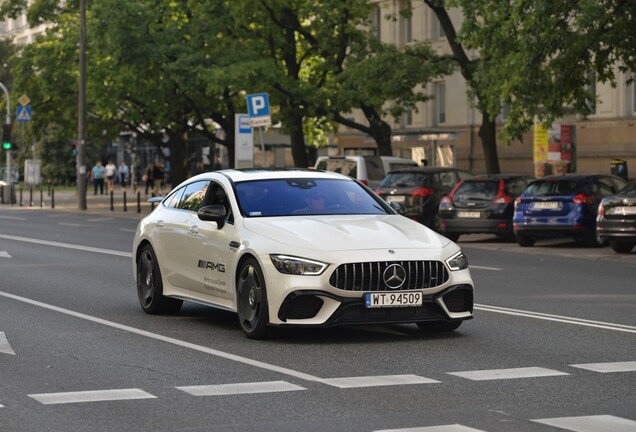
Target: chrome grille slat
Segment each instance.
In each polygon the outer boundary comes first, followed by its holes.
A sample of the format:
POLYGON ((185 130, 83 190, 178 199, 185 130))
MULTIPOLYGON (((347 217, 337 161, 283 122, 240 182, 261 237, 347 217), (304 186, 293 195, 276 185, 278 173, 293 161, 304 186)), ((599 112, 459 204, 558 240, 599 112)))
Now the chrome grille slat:
POLYGON ((449 278, 448 272, 442 261, 389 261, 349 263, 338 266, 331 275, 330 284, 337 288, 349 291, 392 291, 384 284, 383 274, 387 267, 393 264, 400 264, 405 270, 407 276, 404 284, 399 290, 411 290, 437 287, 447 282, 449 278))

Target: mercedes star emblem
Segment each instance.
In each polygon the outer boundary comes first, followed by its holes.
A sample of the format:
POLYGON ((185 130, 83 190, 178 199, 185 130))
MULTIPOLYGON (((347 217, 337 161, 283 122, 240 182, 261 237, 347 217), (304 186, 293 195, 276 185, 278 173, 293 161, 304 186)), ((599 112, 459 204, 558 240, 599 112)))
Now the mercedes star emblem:
POLYGON ((383 274, 383 279, 387 287, 391 289, 398 289, 403 285, 406 280, 406 272, 404 268, 399 264, 390 264, 386 269, 383 274))

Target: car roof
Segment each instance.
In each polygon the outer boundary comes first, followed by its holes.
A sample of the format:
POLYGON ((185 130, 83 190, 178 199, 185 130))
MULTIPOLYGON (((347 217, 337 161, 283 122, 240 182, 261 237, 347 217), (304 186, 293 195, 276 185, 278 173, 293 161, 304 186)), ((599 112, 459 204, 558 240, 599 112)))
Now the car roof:
POLYGON ((535 180, 537 181, 541 180, 558 181, 581 181, 596 177, 615 177, 610 175, 595 173, 590 174, 572 173, 566 174, 561 174, 549 175, 535 180))
POLYGON ((415 166, 413 167, 409 167, 392 170, 387 174, 406 172, 431 173, 442 172, 455 171, 468 173, 472 175, 469 171, 453 167, 427 167, 415 166))
POLYGON ((295 168, 249 168, 247 169, 229 169, 204 173, 197 176, 203 179, 210 178, 210 174, 216 173, 223 175, 232 181, 237 182, 259 180, 284 179, 291 178, 315 178, 349 180, 353 180, 349 177, 338 173, 313 169, 295 168))
POLYGON ((501 180, 507 180, 519 178, 523 178, 534 179, 531 175, 523 174, 481 174, 464 180, 467 181, 475 181, 494 180, 492 181, 501 180))

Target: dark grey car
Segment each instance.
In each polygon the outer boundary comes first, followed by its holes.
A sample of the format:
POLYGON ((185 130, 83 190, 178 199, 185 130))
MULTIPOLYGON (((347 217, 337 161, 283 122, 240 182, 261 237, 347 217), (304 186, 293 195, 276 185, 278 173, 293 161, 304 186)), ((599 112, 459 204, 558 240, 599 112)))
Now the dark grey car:
POLYGON ((597 234, 600 239, 604 240, 608 240, 613 250, 619 253, 630 253, 636 244, 636 181, 634 181, 625 188, 619 191, 616 195, 604 198, 599 206, 597 216, 597 234))

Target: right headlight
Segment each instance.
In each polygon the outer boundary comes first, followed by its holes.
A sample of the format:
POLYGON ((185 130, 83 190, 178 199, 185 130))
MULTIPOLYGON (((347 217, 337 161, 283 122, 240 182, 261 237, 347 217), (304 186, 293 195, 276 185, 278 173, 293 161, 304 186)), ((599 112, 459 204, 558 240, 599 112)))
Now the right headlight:
POLYGON ((468 268, 468 262, 467 258, 461 250, 446 260, 446 262, 451 271, 455 271, 462 270, 468 268))
POLYGON ((328 264, 321 262, 298 257, 275 254, 271 254, 270 258, 273 264, 278 271, 285 274, 302 275, 316 276, 321 274, 327 268, 328 264))

